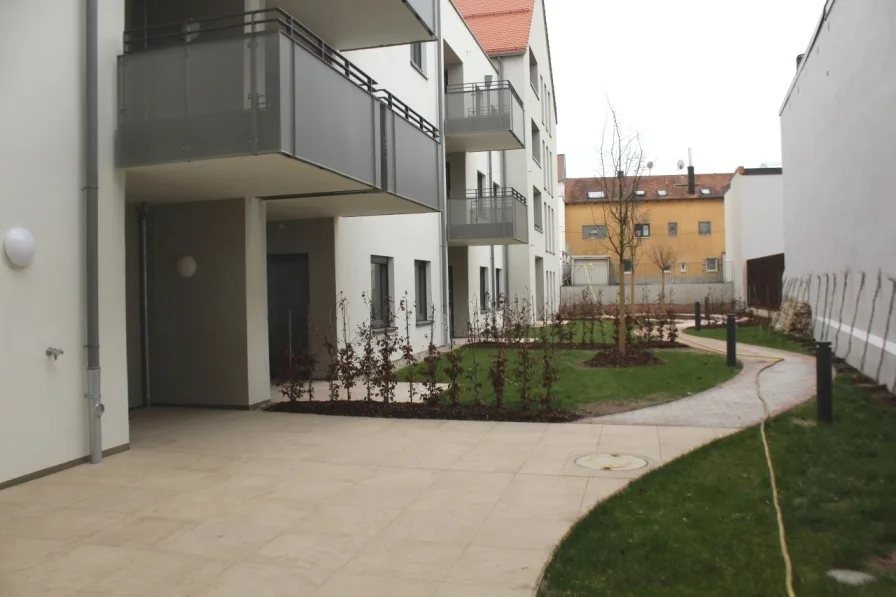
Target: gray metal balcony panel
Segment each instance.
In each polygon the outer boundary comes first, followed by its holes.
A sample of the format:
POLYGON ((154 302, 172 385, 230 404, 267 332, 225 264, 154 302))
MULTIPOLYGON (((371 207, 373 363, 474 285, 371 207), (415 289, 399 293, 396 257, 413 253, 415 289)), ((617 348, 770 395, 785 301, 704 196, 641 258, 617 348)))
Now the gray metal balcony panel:
POLYGON ((467 152, 521 149, 525 147, 525 114, 522 102, 509 81, 493 81, 488 83, 480 83, 449 86, 446 93, 446 114, 445 135, 447 152, 467 152))
POLYGON ((333 47, 341 51, 424 42, 434 40, 436 0, 267 0, 268 8, 278 8, 293 15, 333 47))
POLYGON ((517 191, 511 188, 505 188, 482 192, 475 190, 450 195, 448 202, 448 244, 454 246, 478 246, 524 244, 528 244, 528 212, 525 200, 517 191))
POLYGON ((286 31, 271 30, 169 46, 155 45, 146 50, 126 53, 119 58, 119 100, 120 110, 117 146, 118 165, 125 168, 274 153, 289 155, 333 173, 414 201, 428 209, 437 209, 438 130, 385 90, 374 89, 374 81, 324 44, 297 35, 301 25, 289 19, 286 31))

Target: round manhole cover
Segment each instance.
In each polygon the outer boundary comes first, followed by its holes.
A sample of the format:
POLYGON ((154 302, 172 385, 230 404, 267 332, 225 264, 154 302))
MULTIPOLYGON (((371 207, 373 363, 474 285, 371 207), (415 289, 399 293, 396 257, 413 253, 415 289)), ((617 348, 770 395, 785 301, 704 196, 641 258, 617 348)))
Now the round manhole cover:
POLYGON ((579 457, 574 461, 577 465, 582 467, 595 470, 616 471, 623 471, 639 469, 645 467, 649 464, 647 460, 641 457, 633 455, 612 453, 603 453, 599 454, 592 454, 579 457))

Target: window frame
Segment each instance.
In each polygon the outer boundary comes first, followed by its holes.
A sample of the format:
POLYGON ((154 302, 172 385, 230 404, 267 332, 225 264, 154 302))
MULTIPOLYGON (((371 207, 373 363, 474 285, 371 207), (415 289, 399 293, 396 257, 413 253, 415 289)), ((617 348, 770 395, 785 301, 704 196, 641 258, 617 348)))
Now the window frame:
POLYGON ((582 235, 584 240, 604 240, 608 238, 608 226, 605 224, 592 224, 588 225, 582 225, 582 235), (586 228, 594 228, 598 230, 598 231, 602 230, 602 235, 593 236, 586 234, 586 228))
POLYGON ((678 222, 667 222, 667 235, 670 237, 678 237, 678 222))
POLYGON ((687 263, 685 262, 680 262, 679 265, 679 273, 687 273, 688 271, 687 263))
POLYGON ((426 54, 423 42, 414 42, 410 44, 410 63, 422 76, 426 77, 426 54), (417 61, 418 55, 419 53, 419 64, 417 61), (415 51, 419 49, 419 52, 415 51))
POLYGON ((623 259, 623 266, 624 274, 627 275, 631 275, 633 272, 633 263, 631 259, 623 259))
POLYGON ((489 293, 489 267, 480 267, 479 277, 480 293, 480 311, 488 311, 489 293))
POLYGON ((704 271, 708 273, 718 273, 719 269, 719 257, 710 257, 704 259, 704 271), (715 265, 711 270, 709 266, 710 261, 715 265))
POLYGON ((532 192, 533 214, 533 226, 537 232, 543 232, 543 228, 544 224, 543 219, 543 207, 544 203, 541 192, 537 187, 533 187, 532 192))
POLYGON ((375 329, 386 329, 393 326, 394 322, 393 305, 391 283, 391 275, 392 257, 371 255, 370 259, 371 271, 370 306, 370 317, 371 327, 375 329), (376 317, 376 306, 379 302, 380 309, 386 317, 376 317), (373 281, 375 275, 378 279, 379 285, 378 292, 374 292, 373 281))
POLYGON ((712 235, 712 221, 698 221, 698 236, 708 236, 712 235), (706 226, 706 230, 704 233, 703 228, 704 223, 706 226))
POLYGON ((532 144, 532 148, 531 152, 533 161, 535 161, 538 166, 541 167, 541 157, 539 152, 545 150, 541 138, 540 130, 535 120, 531 120, 531 130, 530 132, 532 144))
POLYGON ((496 308, 501 308, 503 300, 502 299, 502 295, 501 280, 503 273, 502 268, 495 268, 495 297, 493 297, 493 302, 496 308))
POLYGON ((415 316, 417 323, 427 322, 431 321, 429 310, 430 280, 430 261, 414 260, 415 286, 415 316), (423 306, 421 311, 421 297, 423 306))
POLYGON ((650 238, 650 223, 639 223, 635 225, 634 232, 635 238, 650 238), (644 233, 646 229, 646 234, 644 233))

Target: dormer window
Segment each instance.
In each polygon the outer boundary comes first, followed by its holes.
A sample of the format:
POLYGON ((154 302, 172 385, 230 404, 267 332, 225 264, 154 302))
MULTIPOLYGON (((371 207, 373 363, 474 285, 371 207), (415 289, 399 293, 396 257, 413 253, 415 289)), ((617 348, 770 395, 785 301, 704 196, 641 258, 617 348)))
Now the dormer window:
POLYGON ((602 191, 589 191, 587 194, 588 199, 603 199, 604 197, 604 192, 602 191))
POLYGON ((702 192, 700 193, 705 196, 711 194, 711 190, 707 188, 702 188, 700 192, 702 192))
POLYGON ((667 192, 665 189, 661 189, 657 191, 658 196, 663 197, 667 196, 667 192))
POLYGON ((646 192, 643 190, 636 190, 635 193, 635 195, 641 197, 646 195, 646 192))

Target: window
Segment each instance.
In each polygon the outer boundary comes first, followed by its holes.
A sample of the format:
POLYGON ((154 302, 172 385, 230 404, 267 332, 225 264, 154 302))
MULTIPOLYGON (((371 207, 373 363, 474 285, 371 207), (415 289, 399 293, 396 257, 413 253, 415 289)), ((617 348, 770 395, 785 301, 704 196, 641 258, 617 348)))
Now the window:
POLYGON ((679 269, 680 273, 687 273, 687 263, 682 262, 682 263, 679 264, 679 269))
POLYGON ((650 224, 643 223, 641 224, 635 224, 634 234, 636 238, 650 238, 650 224))
POLYGON ((608 229, 606 225, 586 225, 582 227, 583 239, 606 239, 608 235, 608 229))
POLYGON ((425 56, 424 47, 422 42, 415 42, 410 45, 410 59, 411 63, 421 74, 425 75, 425 56))
POLYGON ((707 196, 711 194, 711 190, 707 188, 702 188, 701 190, 701 194, 705 196, 707 196))
POLYGON ((541 142, 540 133, 537 125, 533 119, 531 122, 531 136, 532 146, 531 151, 533 159, 540 165, 540 152, 543 151, 543 146, 541 142))
POLYGON ((530 84, 537 97, 539 93, 539 91, 537 86, 539 81, 538 64, 533 53, 530 48, 529 53, 529 66, 530 84))
POLYGON ((451 193, 451 163, 446 161, 445 167, 446 169, 446 191, 449 196, 451 193))
POLYGON ((663 272, 664 274, 668 274, 671 273, 671 265, 664 265, 663 268, 663 272))
POLYGON ((714 258, 707 258, 704 260, 705 272, 718 272, 718 258, 712 257, 714 258))
POLYGON ((492 186, 493 196, 496 199, 501 196, 501 188, 499 183, 495 182, 494 182, 492 186))
POLYGON ((604 192, 602 191, 588 191, 587 196, 588 199, 603 199, 604 197, 604 192))
POLYGON ((667 224, 668 230, 668 236, 672 237, 676 237, 678 233, 677 222, 670 222, 667 224))
POLYGON ((544 82, 543 76, 540 77, 541 87, 542 92, 541 97, 543 99, 541 107, 542 109, 542 122, 544 125, 545 121, 546 110, 545 110, 547 95, 547 88, 544 82))
POLYGON ((486 176, 481 172, 477 172, 477 197, 484 197, 485 193, 486 185, 486 176))
POLYGON ((635 193, 636 196, 641 197, 645 196, 646 195, 646 191, 642 190, 636 190, 635 193))
POLYGON ((663 189, 661 189, 657 191, 658 196, 663 197, 667 196, 667 191, 663 189))
POLYGON ((703 221, 698 223, 698 229, 699 235, 703 236, 707 235, 711 235, 712 230, 711 226, 711 222, 707 221, 703 221))
POLYGON ((429 262, 416 260, 414 263, 415 273, 415 282, 416 320, 420 322, 429 320, 429 262))
POLYGON ((537 188, 533 187, 533 206, 534 226, 537 231, 541 232, 543 229, 543 213, 542 194, 537 188))
POLYGON ((628 259, 624 259, 623 262, 624 273, 627 274, 631 274, 632 272, 632 261, 628 259))
POLYGON ((494 302, 497 308, 500 308, 502 301, 503 294, 502 283, 502 269, 496 267, 495 272, 495 293, 494 302))
POLYGON ((479 285, 480 287, 480 309, 484 311, 488 310, 488 300, 489 296, 488 287, 489 282, 488 267, 480 267, 479 285))
POLYGON ((371 325, 375 328, 383 328, 392 324, 392 317, 391 310, 392 306, 390 282, 390 276, 391 258, 385 257, 371 256, 371 293, 370 297, 371 325))

